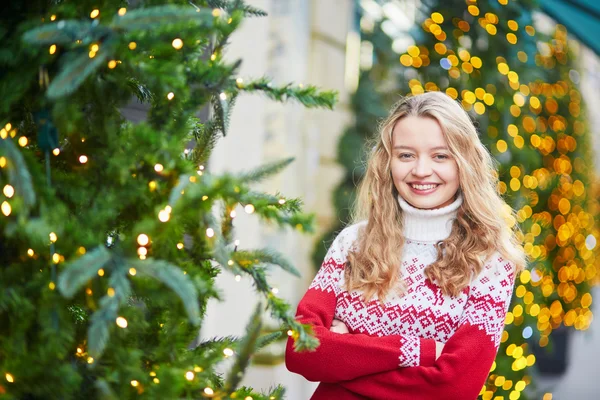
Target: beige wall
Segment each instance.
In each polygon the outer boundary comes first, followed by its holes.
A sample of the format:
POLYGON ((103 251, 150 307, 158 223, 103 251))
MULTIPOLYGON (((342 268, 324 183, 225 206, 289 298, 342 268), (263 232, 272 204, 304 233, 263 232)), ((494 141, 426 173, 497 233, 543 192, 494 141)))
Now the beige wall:
MULTIPOLYGON (((256 187, 270 193, 279 191, 286 196, 303 198, 306 212, 315 212, 317 219, 317 234, 325 231, 334 223, 335 213, 331 202, 332 191, 343 175, 343 170, 336 162, 337 141, 345 126, 350 123, 351 116, 348 110, 349 93, 346 87, 346 74, 348 67, 352 73, 358 59, 346 66, 346 43, 353 16, 353 0, 252 0, 251 4, 267 11, 270 15, 265 18, 249 18, 232 38, 227 57, 232 60, 241 57, 244 61, 239 75, 243 78, 268 76, 277 84, 311 84, 338 91, 340 100, 335 110, 308 110, 297 103, 277 104, 260 95, 240 96, 233 113, 228 136, 219 142, 209 166, 213 173, 242 171, 256 167, 264 163, 292 156, 297 160, 278 176, 256 187)), ((238 207, 235 224, 241 248, 249 248, 269 246, 285 254, 304 275, 299 279, 274 269, 271 275, 271 283, 279 289, 281 295, 295 306, 315 274, 309 258, 317 235, 305 235, 290 231, 281 231, 259 224, 256 217, 247 215, 238 207)), ((237 281, 225 272, 217 281, 225 299, 222 303, 210 303, 201 334, 204 338, 227 335, 241 335, 250 314, 259 299, 253 292, 249 280, 237 281)), ((283 384, 287 389, 287 398, 291 400, 308 399, 316 386, 297 375, 289 373, 283 364, 272 367, 251 367, 242 383, 262 390, 276 384, 283 384)), ((282 353, 283 349, 275 347, 272 351, 282 353)), ((265 324, 270 322, 265 314, 265 324)))

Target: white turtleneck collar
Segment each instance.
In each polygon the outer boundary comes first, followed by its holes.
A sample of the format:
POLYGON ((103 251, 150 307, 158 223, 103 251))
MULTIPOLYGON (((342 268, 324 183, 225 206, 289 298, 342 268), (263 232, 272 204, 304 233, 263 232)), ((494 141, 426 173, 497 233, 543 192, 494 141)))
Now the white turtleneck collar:
POLYGON ((438 209, 419 209, 414 207, 405 201, 402 197, 398 195, 398 201, 402 210, 404 227, 403 232, 406 239, 415 241, 426 242, 434 242, 436 243, 445 239, 450 235, 453 221, 456 217, 457 211, 463 202, 463 196, 459 193, 455 201, 449 205, 438 209))

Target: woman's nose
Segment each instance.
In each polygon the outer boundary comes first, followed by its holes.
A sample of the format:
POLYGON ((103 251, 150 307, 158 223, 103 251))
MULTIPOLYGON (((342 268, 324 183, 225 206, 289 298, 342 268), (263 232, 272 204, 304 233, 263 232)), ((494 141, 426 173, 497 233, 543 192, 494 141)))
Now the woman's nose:
POLYGON ((431 165, 428 160, 422 158, 418 158, 420 159, 417 159, 416 163, 412 171, 412 174, 416 176, 428 176, 432 174, 432 170, 431 165))

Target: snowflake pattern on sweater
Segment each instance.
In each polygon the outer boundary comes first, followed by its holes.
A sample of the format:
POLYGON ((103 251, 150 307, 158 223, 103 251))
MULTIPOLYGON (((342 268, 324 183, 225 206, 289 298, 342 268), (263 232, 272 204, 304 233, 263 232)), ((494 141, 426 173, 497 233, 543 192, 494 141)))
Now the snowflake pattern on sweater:
POLYGON ((344 269, 348 252, 355 246, 359 230, 365 223, 348 226, 338 236, 330 248, 323 264, 298 307, 297 320, 312 325, 322 345, 314 353, 297 353, 293 351, 293 340, 289 339, 285 362, 291 371, 304 375, 307 379, 322 382, 312 399, 324 399, 336 392, 342 398, 362 398, 433 399, 440 394, 444 384, 450 385, 444 392, 447 399, 475 399, 482 386, 497 352, 514 285, 514 265, 496 254, 485 263, 481 272, 459 296, 445 296, 438 285, 424 276, 424 269, 438 257, 434 243, 407 240, 403 248, 401 269, 407 290, 403 296, 392 294, 381 304, 375 299, 365 303, 358 292, 347 292, 344 288, 344 269), (334 318, 341 320, 348 326, 350 334, 340 335, 328 331, 334 318), (435 340, 446 344, 443 355, 435 361, 435 340), (431 392, 423 391, 423 386, 431 388, 432 377, 438 374, 441 383, 431 392), (461 374, 468 373, 474 365, 478 367, 460 380, 461 374), (454 376, 454 381, 447 379, 454 376))

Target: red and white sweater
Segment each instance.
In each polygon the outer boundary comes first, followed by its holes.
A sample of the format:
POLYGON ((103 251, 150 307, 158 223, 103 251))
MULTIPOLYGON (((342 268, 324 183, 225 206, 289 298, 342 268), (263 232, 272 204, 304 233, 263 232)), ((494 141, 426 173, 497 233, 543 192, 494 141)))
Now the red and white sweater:
POLYGON ((360 300, 360 293, 344 291, 344 267, 348 252, 355 244, 359 229, 365 222, 346 227, 337 237, 331 246, 319 271, 298 306, 296 317, 298 321, 312 325, 321 345, 315 351, 298 353, 293 350, 293 338, 288 340, 286 354, 286 368, 312 381, 321 382, 311 399, 316 400, 374 399, 423 400, 467 400, 476 399, 484 384, 497 353, 514 285, 514 264, 496 254, 486 262, 482 271, 460 295, 455 297, 443 295, 437 284, 428 280, 424 274, 424 268, 436 260, 437 254, 435 243, 448 237, 456 211, 463 201, 461 197, 445 208, 433 210, 419 210, 398 198, 403 211, 406 242, 403 248, 401 270, 408 291, 402 296, 390 295, 381 307, 376 298, 366 303, 360 300), (348 327, 350 334, 340 334, 329 331, 334 318, 343 321, 348 327), (435 361, 435 341, 445 343, 442 355, 435 361))

